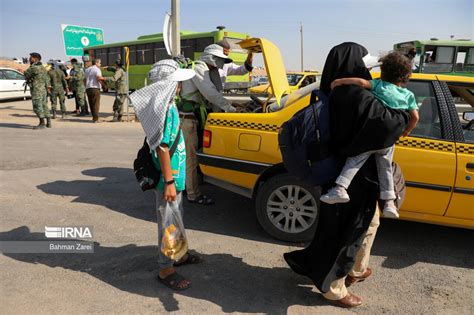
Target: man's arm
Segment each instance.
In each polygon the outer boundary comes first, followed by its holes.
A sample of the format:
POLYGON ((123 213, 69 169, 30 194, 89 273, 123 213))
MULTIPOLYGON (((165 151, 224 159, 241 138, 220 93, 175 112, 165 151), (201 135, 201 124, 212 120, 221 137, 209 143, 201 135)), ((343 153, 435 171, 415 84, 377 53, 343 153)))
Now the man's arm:
POLYGON ((111 81, 116 82, 122 78, 123 74, 123 72, 118 70, 116 71, 115 71, 114 75, 111 77, 106 78, 106 80, 110 80, 111 81))
POLYGON ((26 80, 30 80, 32 77, 32 72, 31 65, 30 67, 26 69, 24 73, 26 80))
POLYGON ((230 63, 227 68, 227 75, 242 75, 252 71, 253 69, 252 62, 253 64, 253 53, 249 53, 245 62, 243 66, 239 66, 234 63, 230 63))
POLYGON ((66 79, 66 78, 63 72, 61 72, 61 80, 63 88, 67 93, 68 91, 68 85, 66 79))
POLYGON ((403 132, 402 137, 405 137, 409 135, 411 131, 415 128, 419 120, 419 114, 417 110, 411 110, 410 112, 410 116, 411 116, 407 127, 405 131, 403 132))
POLYGON ((105 78, 102 75, 101 71, 98 67, 96 70, 96 75, 98 82, 102 84, 103 86, 105 82, 105 78))
POLYGON ((245 65, 240 66, 234 63, 230 63, 227 67, 226 69, 227 71, 226 75, 242 75, 248 73, 248 71, 245 65))
POLYGON ((365 89, 371 90, 372 86, 370 82, 370 81, 364 79, 358 78, 340 78, 342 79, 337 79, 332 82, 331 85, 331 89, 333 89, 338 86, 343 85, 357 85, 365 89))
POLYGON ((199 91, 206 100, 218 107, 225 112, 235 112, 236 110, 232 105, 230 101, 229 101, 220 93, 212 82, 209 75, 209 71, 199 71, 196 67, 196 73, 195 77, 191 79, 196 86, 199 91))

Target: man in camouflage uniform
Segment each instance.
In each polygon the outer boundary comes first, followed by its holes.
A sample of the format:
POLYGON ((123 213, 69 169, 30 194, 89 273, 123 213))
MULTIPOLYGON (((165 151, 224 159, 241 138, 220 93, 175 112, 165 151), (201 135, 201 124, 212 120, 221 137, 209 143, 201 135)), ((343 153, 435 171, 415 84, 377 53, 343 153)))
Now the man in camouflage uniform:
POLYGON ((121 60, 116 60, 114 73, 113 77, 105 78, 109 82, 115 82, 115 87, 116 95, 113 107, 114 114, 113 121, 118 121, 118 122, 122 121, 123 109, 126 98, 127 100, 128 91, 126 74, 122 66, 123 66, 121 60))
POLYGON ((30 54, 29 62, 30 60, 30 66, 24 73, 26 80, 30 88, 34 113, 39 117, 39 125, 34 127, 34 129, 40 129, 51 128, 51 124, 50 113, 47 102, 47 94, 51 89, 50 80, 46 70, 41 63, 41 55, 34 52, 30 54), (46 118, 46 124, 44 123, 46 118))
POLYGON ((63 120, 66 116, 65 97, 65 93, 68 93, 68 88, 64 73, 63 71, 55 67, 54 63, 50 63, 51 68, 48 72, 51 82, 52 90, 50 95, 51 99, 52 109, 52 118, 55 119, 56 117, 57 99, 59 98, 62 116, 63 120))
POLYGON ((84 77, 85 79, 84 71, 81 65, 77 61, 77 59, 72 59, 71 62, 73 66, 73 70, 71 72, 71 83, 72 87, 75 92, 76 103, 79 107, 81 111, 79 115, 84 116, 88 115, 88 111, 87 106, 85 99, 86 91, 85 93, 85 88, 84 77))

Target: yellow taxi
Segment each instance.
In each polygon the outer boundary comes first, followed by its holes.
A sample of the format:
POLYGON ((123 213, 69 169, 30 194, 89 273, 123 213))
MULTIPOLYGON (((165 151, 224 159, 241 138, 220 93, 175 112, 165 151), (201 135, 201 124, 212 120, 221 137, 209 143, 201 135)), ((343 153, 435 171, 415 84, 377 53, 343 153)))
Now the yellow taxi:
MULTIPOLYGON (((297 90, 313 83, 318 83, 322 74, 317 71, 307 71, 303 72, 287 72, 287 79, 290 87, 289 94, 297 90)), ((271 97, 273 96, 271 85, 269 84, 263 84, 249 88, 248 92, 252 94, 260 94, 267 95, 271 97)))
MULTIPOLYGON (((278 48, 266 39, 255 38, 241 41, 241 47, 254 52, 262 52, 270 83, 275 94, 275 103, 263 104, 261 112, 241 113, 211 113, 206 121, 203 141, 204 145, 199 155, 199 162, 205 181, 255 200, 257 218, 263 229, 275 238, 290 241, 309 240, 313 235, 318 215, 320 190, 286 173, 278 145, 278 133, 280 126, 298 111, 308 105, 311 92, 317 86, 313 84, 285 96, 289 89, 286 73, 278 48), (296 215, 288 210, 290 204, 300 210, 296 215)), ((410 136, 400 139, 396 145, 395 161, 401 165, 407 185, 407 196, 400 212, 400 219, 474 229, 474 78, 423 74, 413 74, 407 88, 414 92, 419 106, 420 121, 410 136)))

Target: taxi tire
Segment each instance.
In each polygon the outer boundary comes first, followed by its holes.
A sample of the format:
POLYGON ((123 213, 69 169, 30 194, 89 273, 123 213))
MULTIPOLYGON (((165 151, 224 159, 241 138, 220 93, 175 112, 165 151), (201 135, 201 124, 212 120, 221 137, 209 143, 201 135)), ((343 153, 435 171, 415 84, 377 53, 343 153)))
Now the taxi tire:
POLYGON ((256 216, 258 221, 262 227, 268 234, 277 239, 290 242, 300 242, 311 241, 314 236, 319 216, 319 204, 320 192, 319 188, 312 187, 303 181, 300 180, 295 177, 288 174, 280 174, 272 177, 263 183, 258 192, 256 198, 256 216), (281 187, 285 186, 290 185, 298 186, 305 189, 306 191, 310 192, 316 203, 317 209, 316 217, 312 225, 307 229, 299 233, 289 233, 281 230, 274 226, 267 214, 266 204, 268 200, 274 191, 281 187))

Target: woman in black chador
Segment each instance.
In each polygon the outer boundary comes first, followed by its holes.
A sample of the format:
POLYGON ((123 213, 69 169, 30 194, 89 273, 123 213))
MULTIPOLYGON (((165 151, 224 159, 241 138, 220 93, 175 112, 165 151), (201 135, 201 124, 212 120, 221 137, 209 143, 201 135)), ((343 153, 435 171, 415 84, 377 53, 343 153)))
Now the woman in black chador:
MULTIPOLYGON (((306 249, 285 253, 284 258, 294 272, 309 277, 325 298, 342 307, 354 307, 362 304, 362 300, 347 291, 347 286, 366 279, 372 272, 368 265, 372 243, 379 223, 378 211, 375 211, 379 192, 377 170, 373 155, 358 172, 348 189, 348 193, 351 197, 348 203, 331 204, 321 203, 318 224, 313 241, 306 249)), ((379 102, 370 91, 354 85, 340 86, 331 91, 330 85, 333 80, 346 77, 357 77, 370 80, 371 76, 365 62, 371 57, 365 48, 355 43, 344 43, 332 48, 326 60, 321 81, 321 90, 329 99, 329 105, 331 129, 331 150, 342 166, 347 157, 355 156, 363 152, 385 148, 394 144, 406 128, 410 116, 403 111, 388 108, 379 102)), ((335 184, 333 180, 322 187, 323 194, 335 184)))

